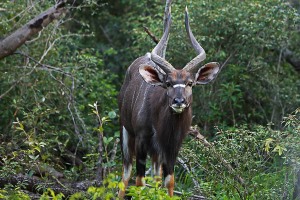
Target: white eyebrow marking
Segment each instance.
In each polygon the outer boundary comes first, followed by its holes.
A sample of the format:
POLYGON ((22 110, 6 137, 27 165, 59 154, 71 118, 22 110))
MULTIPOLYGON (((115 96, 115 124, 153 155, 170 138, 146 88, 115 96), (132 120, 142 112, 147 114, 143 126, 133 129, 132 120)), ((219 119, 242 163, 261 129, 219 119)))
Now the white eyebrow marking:
POLYGON ((173 88, 180 87, 186 88, 185 87, 187 86, 184 84, 177 84, 173 85, 173 88))

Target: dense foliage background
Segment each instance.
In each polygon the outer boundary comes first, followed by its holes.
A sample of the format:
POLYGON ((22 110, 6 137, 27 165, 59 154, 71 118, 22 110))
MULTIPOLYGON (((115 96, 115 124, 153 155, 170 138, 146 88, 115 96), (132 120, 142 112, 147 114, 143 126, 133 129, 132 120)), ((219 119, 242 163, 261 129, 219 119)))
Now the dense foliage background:
MULTIPOLYGON (((291 199, 300 194, 299 150, 300 126, 300 71, 299 48, 300 40, 299 1, 270 0, 240 1, 225 0, 221 1, 197 0, 184 1, 174 0, 172 7, 172 28, 166 57, 169 62, 180 68, 196 55, 188 42, 184 28, 184 7, 188 5, 191 21, 191 26, 196 37, 207 52, 207 61, 217 61, 225 65, 214 84, 194 89, 193 123, 207 139, 208 143, 200 142, 191 137, 186 140, 180 154, 179 161, 176 167, 176 190, 183 191, 183 197, 192 194, 200 194, 213 199, 291 199), (237 181, 237 177, 241 177, 243 181, 237 181)), ((80 1, 67 2, 68 10, 64 17, 53 22, 20 48, 12 55, 0 60, 0 189, 0 198, 9 198, 15 196, 25 198, 24 190, 29 183, 8 184, 5 180, 19 174, 45 181, 55 180, 58 185, 68 182, 75 182, 106 178, 110 172, 116 174, 107 183, 119 182, 121 170, 121 155, 119 145, 118 111, 116 102, 118 91, 123 81, 126 69, 134 59, 152 50, 155 44, 143 29, 144 25, 158 38, 162 35, 164 2, 160 0, 150 1, 126 0, 115 1, 103 0, 80 1)), ((0 36, 4 38, 34 17, 55 4, 55 1, 36 0, 26 1, 11 1, 7 0, 0 3, 0 36)), ((95 188, 91 188, 84 198, 89 198, 101 193, 95 188)), ((106 194, 115 194, 117 186, 104 188, 106 194)), ((146 195, 136 188, 132 191, 140 195, 146 195)), ((47 187, 40 186, 40 191, 46 191, 47 187)))

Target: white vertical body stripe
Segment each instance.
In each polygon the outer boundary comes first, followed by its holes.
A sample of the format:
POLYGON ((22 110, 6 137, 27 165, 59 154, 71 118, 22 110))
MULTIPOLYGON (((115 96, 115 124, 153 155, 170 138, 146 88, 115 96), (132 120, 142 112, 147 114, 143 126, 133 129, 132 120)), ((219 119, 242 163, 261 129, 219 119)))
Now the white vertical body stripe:
POLYGON ((124 158, 125 160, 129 160, 129 156, 128 141, 128 132, 123 125, 122 134, 123 143, 122 141, 122 147, 124 158))
POLYGON ((173 85, 173 88, 180 87, 186 88, 185 87, 187 86, 184 84, 177 84, 173 85))

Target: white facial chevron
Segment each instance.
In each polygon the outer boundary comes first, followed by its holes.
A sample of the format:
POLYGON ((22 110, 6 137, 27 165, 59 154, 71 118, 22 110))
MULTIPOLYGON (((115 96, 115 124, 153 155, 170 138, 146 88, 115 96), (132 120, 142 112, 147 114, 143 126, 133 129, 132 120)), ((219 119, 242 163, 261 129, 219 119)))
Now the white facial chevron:
POLYGON ((184 84, 176 84, 172 86, 174 87, 173 88, 181 87, 185 88, 187 86, 184 84))

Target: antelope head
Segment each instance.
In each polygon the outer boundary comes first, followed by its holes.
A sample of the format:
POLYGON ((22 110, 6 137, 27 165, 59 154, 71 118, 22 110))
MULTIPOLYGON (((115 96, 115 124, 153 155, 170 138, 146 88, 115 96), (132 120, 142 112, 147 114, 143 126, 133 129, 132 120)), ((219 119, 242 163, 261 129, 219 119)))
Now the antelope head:
POLYGON ((186 6, 185 15, 185 27, 190 41, 197 54, 198 55, 189 62, 181 69, 176 69, 166 60, 161 56, 163 47, 167 45, 171 22, 171 15, 169 10, 167 21, 164 33, 161 39, 151 53, 151 59, 157 66, 146 64, 140 66, 139 71, 145 81, 155 86, 159 86, 164 88, 167 90, 168 102, 169 107, 176 113, 179 114, 183 112, 187 108, 191 105, 192 101, 192 88, 196 85, 201 85, 206 84, 210 82, 215 79, 220 70, 220 65, 216 62, 212 62, 208 63, 201 67, 198 67, 201 62, 206 58, 206 54, 204 50, 195 38, 191 30, 189 20, 188 11, 186 6))

